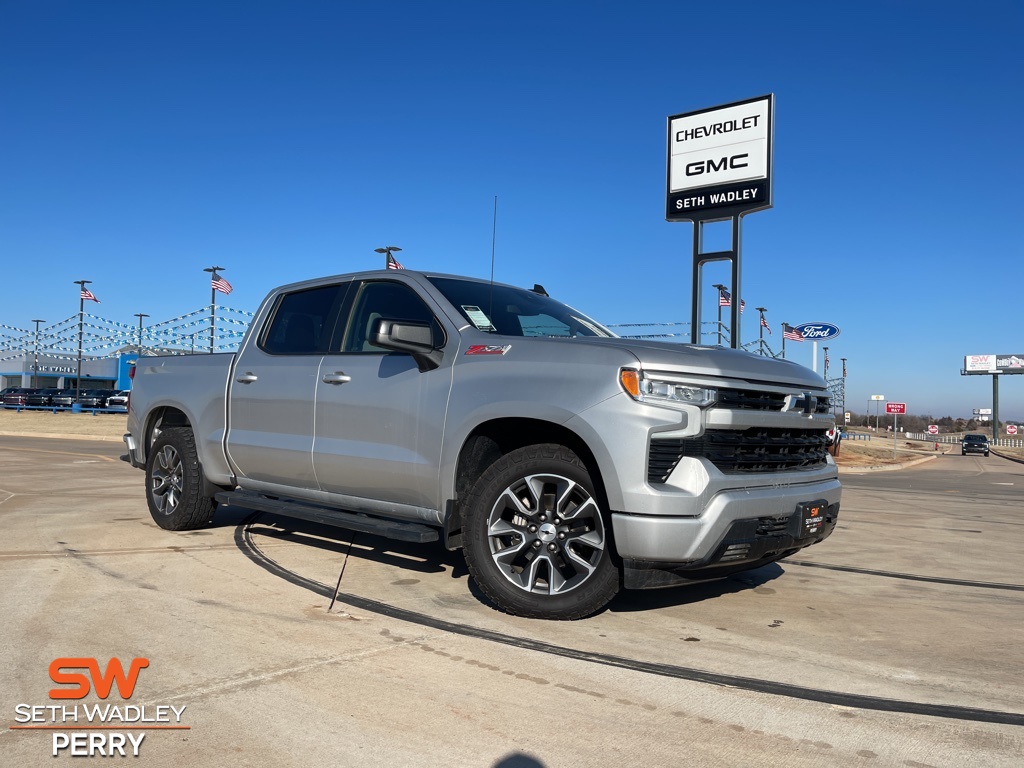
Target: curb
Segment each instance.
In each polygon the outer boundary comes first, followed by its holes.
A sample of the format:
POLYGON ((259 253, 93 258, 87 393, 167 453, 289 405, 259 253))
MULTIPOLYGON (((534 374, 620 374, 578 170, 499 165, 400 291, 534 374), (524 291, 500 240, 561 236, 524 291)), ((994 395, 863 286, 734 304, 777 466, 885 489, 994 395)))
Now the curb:
POLYGON ((123 437, 96 435, 53 434, 47 433, 23 432, 0 431, 0 437, 25 437, 51 439, 62 439, 110 442, 114 442, 123 443, 123 437))
POLYGON ((938 455, 930 455, 897 464, 885 465, 879 465, 860 467, 838 467, 840 473, 862 473, 878 471, 893 471, 900 470, 921 464, 936 459, 938 455))

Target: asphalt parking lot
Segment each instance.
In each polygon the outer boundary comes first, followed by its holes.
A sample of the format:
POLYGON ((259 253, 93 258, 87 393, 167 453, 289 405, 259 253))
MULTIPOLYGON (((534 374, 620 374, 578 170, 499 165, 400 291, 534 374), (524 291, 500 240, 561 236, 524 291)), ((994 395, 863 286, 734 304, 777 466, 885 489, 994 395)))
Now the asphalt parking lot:
POLYGON ((492 609, 474 589, 459 556, 435 546, 405 544, 222 507, 212 527, 186 533, 163 532, 148 517, 142 473, 117 459, 124 449, 117 442, 0 436, 0 577, 3 587, 2 755, 9 765, 51 764, 60 735, 69 736, 57 759, 72 759, 71 733, 82 733, 81 750, 114 749, 116 734, 134 734, 140 761, 147 765, 356 766, 823 766, 1020 766, 1024 760, 1024 573, 1019 560, 1024 542, 1024 466, 996 457, 947 455, 903 471, 845 476, 841 521, 833 537, 787 561, 718 582, 665 591, 620 593, 607 611, 581 622, 555 623, 511 618, 492 609), (55 659, 94 659, 109 673, 108 661, 146 659, 129 700, 117 686, 104 701, 92 690, 84 699, 50 699, 56 685, 50 670, 55 659), (109 703, 133 721, 90 729, 83 707, 109 703))

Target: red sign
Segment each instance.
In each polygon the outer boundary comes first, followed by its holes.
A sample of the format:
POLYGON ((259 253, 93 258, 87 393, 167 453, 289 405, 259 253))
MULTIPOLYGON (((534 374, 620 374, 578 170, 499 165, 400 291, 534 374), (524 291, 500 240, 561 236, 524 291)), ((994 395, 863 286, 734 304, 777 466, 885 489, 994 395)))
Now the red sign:
POLYGON ((927 430, 929 434, 938 434, 938 426, 936 425, 928 425, 927 430))
POLYGON ((906 403, 900 403, 890 402, 886 404, 886 414, 906 414, 906 403))
POLYGON ((1018 426, 1010 424, 1006 428, 1007 434, 1016 435, 1018 431, 1018 426))

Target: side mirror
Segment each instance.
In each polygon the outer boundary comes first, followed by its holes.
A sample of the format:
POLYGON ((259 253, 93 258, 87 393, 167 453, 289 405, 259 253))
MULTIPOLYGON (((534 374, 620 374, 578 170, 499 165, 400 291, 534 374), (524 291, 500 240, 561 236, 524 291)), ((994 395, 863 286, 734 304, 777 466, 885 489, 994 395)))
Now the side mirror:
POLYGON ((420 370, 424 372, 439 367, 443 354, 440 348, 434 347, 432 327, 428 324, 397 321, 382 319, 377 321, 372 334, 371 342, 379 347, 412 355, 420 370))

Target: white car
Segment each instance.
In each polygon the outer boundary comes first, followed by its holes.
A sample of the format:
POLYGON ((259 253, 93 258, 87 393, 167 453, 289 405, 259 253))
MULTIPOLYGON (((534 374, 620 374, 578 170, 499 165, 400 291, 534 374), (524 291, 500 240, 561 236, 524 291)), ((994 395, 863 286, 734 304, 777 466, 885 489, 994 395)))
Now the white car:
POLYGON ((130 392, 127 390, 119 391, 107 398, 106 403, 106 407, 108 410, 127 411, 130 392))

